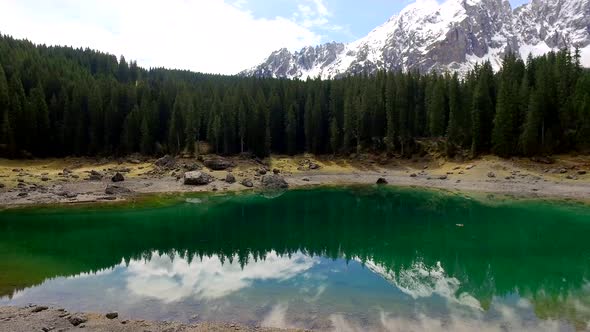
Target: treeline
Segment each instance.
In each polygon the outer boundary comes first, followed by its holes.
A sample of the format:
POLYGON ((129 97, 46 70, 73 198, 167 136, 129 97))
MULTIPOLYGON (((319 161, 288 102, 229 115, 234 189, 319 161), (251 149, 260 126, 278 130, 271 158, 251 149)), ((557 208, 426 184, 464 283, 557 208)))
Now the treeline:
POLYGON ((334 80, 278 80, 199 74, 186 71, 142 68, 124 58, 90 50, 38 45, 0 35, 0 153, 8 157, 86 155, 199 153, 197 141, 207 141, 215 152, 222 154, 250 152, 262 157, 271 153, 288 154, 307 152, 319 154, 335 153, 386 152, 408 156, 417 151, 417 139, 441 138, 449 155, 467 151, 474 155, 491 152, 501 156, 547 154, 590 149, 590 73, 581 67, 579 52, 562 51, 523 61, 510 54, 505 57, 503 69, 495 74, 489 62, 477 67, 463 78, 449 74, 391 73, 381 72, 371 76, 357 76, 334 80))

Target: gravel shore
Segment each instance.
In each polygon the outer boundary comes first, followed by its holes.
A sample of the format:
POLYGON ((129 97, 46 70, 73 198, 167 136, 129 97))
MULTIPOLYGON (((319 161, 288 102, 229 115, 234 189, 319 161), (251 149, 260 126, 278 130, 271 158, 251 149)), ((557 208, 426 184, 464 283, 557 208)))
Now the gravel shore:
POLYGON ((132 320, 119 316, 116 312, 100 314, 96 313, 70 313, 63 309, 43 306, 32 306, 26 307, 0 307, 0 331, 23 332, 39 331, 44 332, 53 331, 58 332, 72 331, 117 332, 194 332, 240 331, 251 332, 296 331, 299 330, 283 330, 271 328, 243 326, 231 323, 219 323, 201 322, 189 324, 185 324, 174 322, 159 322, 140 320, 132 320))
POLYGON ((285 180, 290 188, 326 185, 375 184, 379 180, 390 185, 441 189, 445 191, 481 194, 498 194, 526 198, 568 199, 586 202, 590 200, 590 157, 558 157, 550 164, 526 159, 503 160, 492 156, 466 162, 389 160, 377 162, 371 159, 360 161, 334 160, 320 160, 303 157, 273 158, 265 162, 257 160, 236 158, 223 160, 223 164, 210 164, 192 159, 180 159, 170 158, 164 165, 161 160, 129 161, 107 161, 99 162, 80 159, 70 160, 25 162, 0 160, 0 205, 5 207, 50 204, 109 202, 129 200, 139 195, 200 192, 229 192, 264 189, 269 180, 285 180), (203 185, 185 185, 183 179, 185 172, 203 172, 203 185))

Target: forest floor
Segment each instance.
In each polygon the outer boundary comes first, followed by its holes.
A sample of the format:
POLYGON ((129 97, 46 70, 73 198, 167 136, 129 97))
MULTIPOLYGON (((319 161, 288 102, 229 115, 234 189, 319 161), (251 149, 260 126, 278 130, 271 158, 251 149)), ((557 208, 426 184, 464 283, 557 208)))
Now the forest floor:
POLYGON ((62 332, 69 331, 116 332, 143 332, 147 331, 156 332, 215 332, 230 331, 263 332, 286 331, 299 331, 297 330, 283 330, 272 328, 242 326, 230 323, 216 323, 202 322, 186 324, 171 322, 159 322, 140 320, 128 320, 123 317, 107 318, 105 314, 91 313, 71 313, 59 308, 51 308, 40 306, 31 306, 29 307, 0 307, 0 331, 22 332, 39 331, 58 331, 62 332))
MULTIPOLYGON (((386 158, 382 156, 362 155, 353 159, 346 159, 328 156, 315 157, 310 155, 293 156, 273 156, 263 161, 251 158, 237 157, 224 158, 232 166, 225 170, 213 172, 195 158, 176 158, 162 166, 156 159, 141 158, 109 159, 77 158, 25 160, 0 159, 0 207, 65 203, 87 203, 125 200, 144 194, 154 194, 204 192, 230 192, 262 188, 261 173, 277 171, 288 183, 290 188, 327 185, 374 184, 380 178, 385 179, 390 185, 441 189, 446 191, 479 194, 502 194, 510 197, 567 199, 590 202, 590 156, 561 155, 534 161, 527 158, 502 159, 494 156, 484 156, 476 160, 456 161, 430 157, 407 159, 386 158), (182 177, 185 171, 198 169, 211 175, 214 181, 205 186, 188 186, 183 184, 182 177), (124 182, 112 183, 112 176, 118 172, 124 176, 124 182), (229 172, 237 179, 235 183, 226 183, 226 177, 229 172), (246 179, 252 180, 253 188, 246 187, 241 183, 246 179), (104 189, 113 185, 117 186, 112 193, 106 193, 104 189)), ((203 156, 206 160, 217 156, 203 156)))

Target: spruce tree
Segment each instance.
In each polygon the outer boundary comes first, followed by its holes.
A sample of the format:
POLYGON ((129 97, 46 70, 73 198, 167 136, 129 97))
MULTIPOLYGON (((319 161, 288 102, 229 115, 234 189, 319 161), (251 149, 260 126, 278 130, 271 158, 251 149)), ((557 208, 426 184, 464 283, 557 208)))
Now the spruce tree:
POLYGON ((286 121, 285 125, 285 129, 286 133, 285 132, 287 152, 290 155, 294 155, 297 151, 296 152, 297 146, 297 104, 294 102, 292 102, 287 111, 286 121))

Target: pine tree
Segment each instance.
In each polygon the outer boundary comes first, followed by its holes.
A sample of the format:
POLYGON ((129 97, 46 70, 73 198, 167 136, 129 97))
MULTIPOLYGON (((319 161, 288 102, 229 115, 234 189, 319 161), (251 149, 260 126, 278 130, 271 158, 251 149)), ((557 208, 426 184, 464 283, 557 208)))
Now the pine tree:
POLYGON ((286 141, 287 152, 289 155, 293 155, 296 153, 297 145, 297 105, 294 101, 289 107, 287 112, 285 128, 286 134, 285 133, 286 141))
POLYGON ((247 110, 245 105, 243 101, 240 101, 238 108, 238 132, 240 140, 240 153, 244 153, 245 151, 246 134, 247 130, 247 110))
POLYGON ((395 150, 395 146, 396 138, 398 131, 398 118, 396 104, 396 91, 395 78, 393 74, 389 74, 387 80, 385 93, 386 93, 385 101, 386 105, 386 116, 387 124, 386 139, 386 145, 390 153, 395 150))
POLYGON ((455 73, 449 84, 449 122, 447 132, 448 141, 448 152, 452 152, 449 149, 454 150, 456 147, 460 147, 465 141, 467 127, 466 122, 467 115, 463 113, 463 109, 460 83, 457 74, 455 73))
POLYGON ((152 139, 148 124, 147 117, 144 116, 141 123, 140 132, 141 136, 140 143, 141 144, 140 149, 141 153, 145 155, 150 155, 152 152, 152 139))
POLYGON ((304 111, 304 121, 305 143, 305 147, 306 151, 312 151, 313 122, 313 115, 314 99, 311 93, 309 93, 306 100, 304 111))
POLYGON ((537 154, 540 150, 540 131, 542 119, 542 111, 539 94, 537 91, 533 91, 530 95, 529 100, 524 127, 520 139, 520 143, 524 154, 530 156, 537 154))
POLYGON ((493 104, 492 97, 490 94, 490 85, 489 76, 484 73, 480 73, 477 84, 474 91, 472 113, 472 145, 471 149, 472 155, 477 155, 488 148, 490 140, 491 117, 493 112, 493 104))
POLYGON ((34 120, 35 126, 35 140, 31 142, 31 149, 38 155, 45 156, 46 152, 49 147, 48 143, 50 135, 50 130, 49 111, 45 100, 45 96, 41 86, 38 86, 31 90, 31 104, 32 108, 30 116, 34 120))
POLYGON ((335 154, 338 152, 340 144, 341 139, 340 138, 340 131, 339 129, 337 120, 335 116, 333 116, 330 122, 330 144, 332 153, 335 154))
POLYGON ((430 134, 435 137, 440 137, 445 134, 446 126, 445 120, 446 106, 445 91, 446 89, 444 81, 442 78, 440 78, 433 82, 432 95, 430 100, 428 114, 429 112, 429 122, 430 134))
POLYGON ((103 105, 102 98, 100 92, 99 87, 95 85, 92 89, 89 97, 88 104, 88 108, 90 120, 89 122, 90 126, 89 135, 90 135, 89 152, 92 154, 96 154, 100 152, 104 147, 104 142, 103 142, 105 134, 104 129, 104 118, 103 105))
POLYGON ((183 98, 182 104, 184 109, 185 119, 185 143, 187 153, 192 154, 195 152, 195 148, 197 132, 197 119, 196 114, 192 100, 188 94, 185 94, 181 97, 183 98))
POLYGON ((9 157, 15 157, 17 149, 15 139, 13 128, 12 128, 8 112, 5 112, 3 118, 1 130, 2 135, 0 138, 2 142, 6 145, 6 152, 9 157))
MULTIPOLYGON (((8 117, 9 107, 10 103, 9 102, 8 85, 2 65, 0 63, 0 129, 3 128, 3 123, 4 119, 8 117)), ((4 137, 5 133, 2 131, 0 131, 0 137, 4 137)), ((7 128, 11 127, 9 123, 7 128)))

